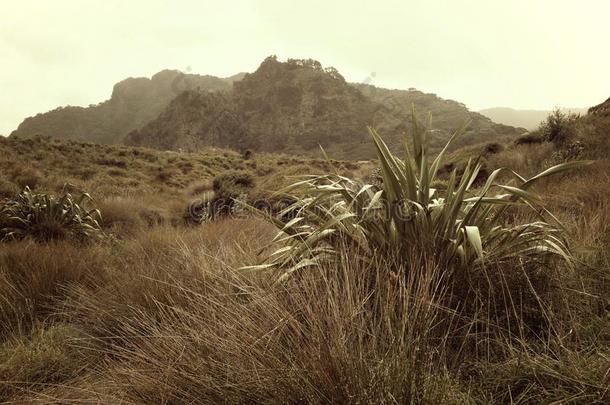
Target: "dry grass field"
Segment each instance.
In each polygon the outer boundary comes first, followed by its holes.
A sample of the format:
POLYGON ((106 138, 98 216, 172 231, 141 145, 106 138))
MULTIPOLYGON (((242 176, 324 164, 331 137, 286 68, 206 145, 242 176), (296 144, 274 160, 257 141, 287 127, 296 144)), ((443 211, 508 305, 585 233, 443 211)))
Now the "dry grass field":
MULTIPOLYGON (((609 403, 610 395, 610 161, 599 147, 590 152, 595 163, 543 179, 534 188, 548 209, 563 223, 571 260, 531 262, 529 256, 453 272, 424 251, 414 252, 408 263, 373 254, 366 263, 347 247, 331 261, 297 272, 283 283, 276 282, 278 271, 246 271, 240 268, 258 263, 282 243, 272 240, 277 232, 271 224, 257 217, 223 218, 198 226, 185 224, 183 213, 189 202, 213 189, 213 178, 229 170, 249 171, 256 181, 251 195, 263 198, 293 181, 292 175, 327 173, 334 166, 347 177, 364 178, 374 163, 335 162, 266 154, 245 157, 233 151, 211 150, 200 153, 181 153, 43 139, 20 140, 0 138, 0 198, 9 199, 27 185, 34 191, 53 193, 88 191, 101 214, 102 240, 79 242, 69 239, 40 242, 27 238, 0 244, 0 402, 25 403, 457 403, 609 403)), ((547 143, 509 145, 484 157, 488 171, 505 165, 528 178, 555 163, 554 148, 547 143)), ((506 225, 536 222, 536 213, 518 206, 509 207, 506 225)), ((462 157, 453 155, 456 166, 462 157)))

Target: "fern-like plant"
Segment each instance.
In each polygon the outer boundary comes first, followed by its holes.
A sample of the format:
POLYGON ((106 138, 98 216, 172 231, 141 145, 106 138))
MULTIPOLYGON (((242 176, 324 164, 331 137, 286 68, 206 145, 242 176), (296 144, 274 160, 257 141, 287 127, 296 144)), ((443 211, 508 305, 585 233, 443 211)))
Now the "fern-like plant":
POLYGON ((87 209, 86 205, 92 199, 88 194, 82 193, 78 198, 74 198, 71 194, 67 193, 60 197, 42 193, 35 193, 27 187, 13 199, 6 202, 0 210, 0 241, 6 241, 17 240, 29 237, 37 241, 45 241, 72 238, 80 240, 86 240, 102 236, 103 234, 99 224, 100 214, 97 209, 87 209))
POLYGON ((535 176, 527 179, 506 168, 500 168, 492 172, 479 190, 472 190, 481 166, 476 159, 469 161, 460 177, 454 169, 442 194, 431 186, 437 179, 437 174, 447 150, 456 137, 465 131, 467 124, 453 134, 443 150, 434 158, 430 158, 426 145, 426 129, 418 124, 414 110, 412 114, 413 132, 412 148, 405 138, 404 157, 400 158, 391 153, 381 137, 373 128, 370 132, 381 165, 382 181, 378 185, 368 184, 336 174, 306 177, 283 191, 301 197, 285 211, 297 212, 296 217, 286 223, 270 217, 280 231, 275 240, 282 246, 265 259, 264 264, 247 267, 247 269, 282 269, 284 278, 299 269, 315 266, 339 258, 339 250, 347 248, 354 253, 355 259, 367 261, 374 257, 386 258, 407 264, 424 257, 449 270, 466 269, 517 259, 527 262, 545 262, 556 257, 570 262, 570 255, 559 223, 543 206, 539 197, 530 190, 539 179, 582 165, 588 162, 571 162, 552 167, 535 176), (533 222, 515 224, 510 222, 508 207, 522 205, 531 210, 538 219, 533 222), (499 173, 508 172, 515 180, 507 184, 496 184, 499 173))

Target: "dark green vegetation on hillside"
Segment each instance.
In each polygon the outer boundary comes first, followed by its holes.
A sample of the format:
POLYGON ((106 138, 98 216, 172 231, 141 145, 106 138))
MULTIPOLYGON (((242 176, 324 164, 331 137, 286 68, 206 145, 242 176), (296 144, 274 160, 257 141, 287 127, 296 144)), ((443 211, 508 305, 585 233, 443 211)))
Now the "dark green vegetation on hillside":
MULTIPOLYGON (((466 159, 484 156, 488 176, 498 167, 509 167, 528 179, 553 164, 595 158, 592 165, 543 178, 528 191, 527 200, 536 195, 566 228, 562 236, 573 257, 554 261, 535 250, 514 260, 496 260, 486 252, 487 263, 476 263, 479 248, 474 232, 464 230, 471 260, 449 272, 428 249, 419 249, 407 259, 371 254, 369 262, 355 259, 361 253, 336 241, 334 258, 276 284, 278 273, 239 270, 288 245, 267 222, 255 218, 219 220, 199 226, 187 225, 181 217, 187 201, 214 190, 231 195, 245 191, 266 196, 294 181, 289 175, 311 174, 333 176, 335 169, 350 180, 364 178, 374 165, 289 156, 207 149, 195 154, 47 139, 0 140, 0 197, 10 199, 26 184, 37 192, 59 194, 74 187, 89 190, 101 212, 101 228, 112 237, 84 244, 67 239, 44 242, 27 239, 0 243, 0 401, 23 403, 418 403, 608 403, 610 399, 610 198, 610 99, 583 118, 556 116, 538 131, 535 142, 488 142, 457 150, 448 156, 456 174, 453 182, 449 168, 439 168, 440 178, 428 185, 446 194, 456 185, 466 199, 478 195, 486 181, 463 188, 470 174, 461 166, 466 159)), ((539 222, 538 210, 508 205, 499 225, 506 229, 539 222)), ((382 222, 379 242, 394 246, 392 223, 382 222)), ((495 178, 503 184, 523 185, 506 171, 495 178)), ((422 232, 424 246, 440 233, 422 232)), ((389 186, 378 198, 393 201, 389 186)), ((520 240, 518 234, 503 235, 507 240, 520 240)), ((415 201, 424 201, 430 197, 420 192, 415 201)), ((385 167, 384 182, 393 178, 385 167)), ((309 218, 316 213, 312 203, 309 218)))
POLYGON ((429 112, 435 117, 429 139, 432 151, 440 150, 454 128, 469 120, 471 124, 466 135, 455 147, 502 136, 517 136, 526 130, 498 124, 480 114, 470 111, 461 103, 418 91, 389 90, 362 84, 349 84, 334 68, 323 68, 320 63, 312 60, 289 60, 284 63, 270 56, 253 73, 226 79, 220 79, 208 76, 186 75, 172 71, 161 72, 151 79, 129 79, 116 85, 110 100, 91 108, 68 107, 27 119, 12 135, 26 137, 38 134, 106 143, 123 143, 160 149, 195 151, 207 146, 223 147, 241 150, 248 148, 266 152, 317 155, 321 144, 334 158, 347 159, 375 158, 375 152, 366 135, 367 125, 378 129, 393 150, 400 147, 403 132, 408 129, 403 120, 413 104, 421 114, 420 120, 429 112))
POLYGON ((306 60, 290 60, 281 63, 274 57, 268 57, 255 72, 234 83, 232 91, 222 95, 193 91, 177 97, 158 118, 128 136, 128 143, 164 149, 192 149, 205 145, 305 154, 317 153, 321 144, 333 158, 352 159, 374 158, 375 152, 366 135, 366 126, 373 126, 386 136, 386 141, 394 148, 400 145, 403 132, 407 129, 404 118, 413 104, 420 111, 432 112, 435 118, 430 137, 432 150, 439 151, 448 138, 451 130, 467 120, 471 121, 468 134, 461 142, 481 141, 503 135, 514 136, 525 131, 511 127, 495 124, 484 116, 469 111, 460 103, 417 91, 386 90, 368 85, 350 84, 333 68, 323 68, 318 61, 306 60))

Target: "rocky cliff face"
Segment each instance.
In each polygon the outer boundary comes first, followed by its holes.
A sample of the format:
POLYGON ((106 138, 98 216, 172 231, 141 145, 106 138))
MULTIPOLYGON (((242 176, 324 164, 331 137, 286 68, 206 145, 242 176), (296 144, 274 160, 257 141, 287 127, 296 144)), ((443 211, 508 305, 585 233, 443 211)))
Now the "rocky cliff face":
POLYGON ((139 130, 135 130, 128 134, 125 143, 132 145, 142 145, 159 149, 165 149, 193 151, 206 146, 233 147, 240 144, 247 148, 259 146, 249 143, 250 137, 233 103, 230 95, 224 92, 213 92, 202 90, 188 90, 183 92, 169 104, 159 116, 139 130))
POLYGON ((463 104, 414 90, 408 91, 382 89, 367 85, 350 84, 333 68, 322 68, 321 63, 311 60, 290 60, 282 62, 270 56, 253 73, 234 83, 233 89, 220 99, 203 91, 180 96, 156 119, 127 137, 128 143, 158 148, 182 149, 210 145, 241 149, 248 148, 276 152, 299 153, 318 153, 320 145, 335 157, 358 159, 373 157, 375 153, 368 137, 367 125, 375 127, 384 135, 390 144, 399 145, 402 141, 402 134, 409 128, 408 121, 411 105, 415 106, 422 121, 429 111, 434 117, 430 140, 432 146, 440 148, 454 130, 468 120, 472 121, 470 139, 478 141, 499 135, 521 134, 524 130, 493 123, 489 118, 469 111, 463 104))

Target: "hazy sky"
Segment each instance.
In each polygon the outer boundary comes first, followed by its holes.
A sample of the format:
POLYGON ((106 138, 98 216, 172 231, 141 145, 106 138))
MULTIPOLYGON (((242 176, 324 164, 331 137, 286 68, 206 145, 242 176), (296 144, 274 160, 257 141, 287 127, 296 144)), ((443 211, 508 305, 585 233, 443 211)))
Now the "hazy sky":
POLYGON ((397 88, 413 87, 463 102, 473 110, 501 105, 518 108, 549 109, 554 106, 583 107, 599 103, 610 96, 610 0, 415 0, 389 1, 271 0, 265 1, 51 0, 0 0, 0 134, 8 135, 25 117, 63 105, 86 105, 108 99, 114 83, 130 76, 149 76, 165 68, 185 70, 190 67, 194 73, 228 76, 241 71, 253 71, 267 55, 276 54, 280 58, 315 58, 325 66, 334 66, 351 82, 363 81, 374 72, 373 85, 397 88))

